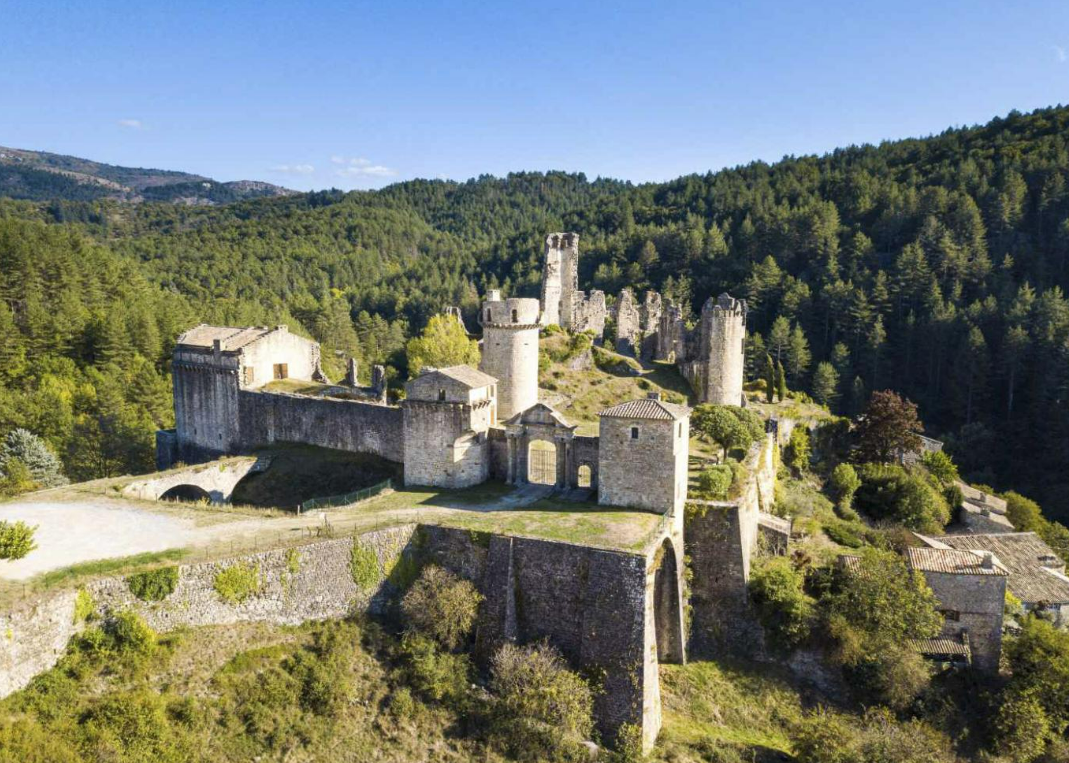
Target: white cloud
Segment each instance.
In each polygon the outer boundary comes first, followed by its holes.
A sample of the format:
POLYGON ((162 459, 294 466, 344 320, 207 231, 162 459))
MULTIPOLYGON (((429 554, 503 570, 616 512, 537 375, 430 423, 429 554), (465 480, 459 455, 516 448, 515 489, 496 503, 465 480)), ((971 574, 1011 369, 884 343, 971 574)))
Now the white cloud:
POLYGON ((361 157, 347 157, 335 155, 330 158, 332 163, 338 166, 334 174, 339 177, 377 177, 382 178, 395 176, 397 171, 384 165, 374 164, 368 159, 361 157))
POLYGON ((1064 47, 1056 45, 1053 48, 1056 60, 1060 63, 1063 63, 1069 60, 1069 55, 1064 47))
POLYGON ((374 165, 368 164, 359 166, 351 166, 336 170, 335 174, 340 177, 359 177, 363 176, 376 177, 391 177, 397 174, 396 170, 382 165, 374 165))
POLYGON ((277 173, 297 175, 308 175, 315 172, 315 166, 308 164, 285 164, 271 167, 270 171, 277 173))
POLYGON ((135 130, 140 130, 144 128, 144 125, 142 121, 137 119, 121 119, 116 123, 122 127, 135 130))

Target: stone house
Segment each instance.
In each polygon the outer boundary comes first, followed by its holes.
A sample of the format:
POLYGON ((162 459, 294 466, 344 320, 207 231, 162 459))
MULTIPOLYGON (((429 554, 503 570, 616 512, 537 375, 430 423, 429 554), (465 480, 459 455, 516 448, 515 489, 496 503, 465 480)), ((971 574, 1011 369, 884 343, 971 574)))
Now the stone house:
POLYGON ((403 402, 404 484, 456 488, 469 487, 485 481, 490 473, 489 428, 496 423, 496 378, 468 366, 461 365, 438 369, 428 369, 405 385, 406 397, 403 402))
POLYGON ((689 439, 689 407, 663 402, 656 392, 646 399, 633 400, 600 411, 598 502, 603 505, 626 506, 679 515, 686 501, 688 473, 689 439))
POLYGON ((906 565, 913 571, 922 575, 938 600, 944 620, 941 634, 935 639, 916 641, 914 646, 926 656, 954 662, 954 657, 960 655, 983 672, 997 673, 1001 651, 1003 617, 1008 570, 989 552, 926 547, 906 548, 906 565))
POLYGON ((1026 610, 1046 611, 1061 628, 1069 624, 1069 579, 1066 575, 1065 562, 1040 538, 1034 532, 959 534, 941 536, 937 538, 919 536, 929 547, 978 552, 988 552, 994 555, 1008 572, 1007 589, 1021 601, 1026 610))

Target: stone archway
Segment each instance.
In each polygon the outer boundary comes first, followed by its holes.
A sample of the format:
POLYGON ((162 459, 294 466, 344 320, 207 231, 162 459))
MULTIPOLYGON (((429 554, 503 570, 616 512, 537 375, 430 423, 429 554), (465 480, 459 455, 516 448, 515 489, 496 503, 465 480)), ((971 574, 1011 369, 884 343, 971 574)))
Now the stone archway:
POLYGON ((179 484, 168 489, 159 496, 158 500, 163 501, 177 501, 193 503, 202 502, 213 502, 213 496, 203 488, 199 486, 191 484, 179 484))
POLYGON ((558 484, 557 463, 557 445, 545 439, 534 439, 529 441, 527 457, 527 481, 533 484, 549 485, 554 486, 558 484))
POLYGON ((656 568, 654 575, 654 611, 656 647, 658 661, 665 663, 681 663, 685 661, 685 652, 682 615, 682 588, 681 571, 675 548, 670 537, 665 539, 657 551, 654 561, 656 568))

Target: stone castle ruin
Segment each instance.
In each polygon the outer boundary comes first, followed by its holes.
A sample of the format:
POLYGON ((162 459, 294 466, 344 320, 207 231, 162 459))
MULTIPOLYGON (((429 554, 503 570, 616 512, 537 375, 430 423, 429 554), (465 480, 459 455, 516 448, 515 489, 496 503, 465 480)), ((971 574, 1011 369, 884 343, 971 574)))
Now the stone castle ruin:
MULTIPOLYGON (((373 368, 371 387, 359 386, 355 361, 341 384, 332 385, 322 372, 319 345, 284 328, 198 326, 178 337, 173 364, 176 429, 157 434, 160 467, 252 452, 281 441, 374 455, 402 466, 405 485, 463 489, 494 479, 514 485, 537 484, 569 494, 596 496, 597 503, 663 515, 649 549, 637 555, 607 556, 610 552, 494 535, 478 581, 489 619, 479 638, 490 643, 548 635, 576 665, 604 669, 609 694, 598 720, 610 740, 621 723, 639 723, 648 749, 661 726, 656 662, 685 660, 687 641, 683 623, 684 557, 689 555, 695 582, 690 604, 697 627, 689 641, 700 649, 745 621, 746 578, 759 533, 771 530, 781 545, 787 541, 783 529, 762 519, 772 502, 774 434, 751 455, 752 484, 735 503, 697 513, 689 534, 707 541, 692 549, 683 539, 689 463, 689 408, 650 397, 613 404, 599 413, 599 434, 582 436, 565 417, 538 398, 539 332, 551 323, 604 340, 607 313, 605 294, 578 290, 578 235, 562 232, 547 237, 541 299, 512 298, 490 290, 478 313, 482 330, 480 367, 425 368, 407 383, 400 404, 387 403, 384 370, 373 368), (628 665, 615 664, 606 655, 631 654, 628 665), (561 600, 560 592, 576 587, 576 601, 561 600), (560 621, 545 633, 543 619, 560 621), (518 619, 517 599, 522 597, 524 616, 518 619)), ((681 308, 648 291, 639 302, 628 288, 616 302, 614 346, 620 353, 676 363, 701 401, 741 404, 746 304, 727 295, 706 303, 697 326, 687 327, 681 308)), ((463 322, 455 308, 446 313, 463 322)))
MULTIPOLYGON (((616 352, 649 361, 674 362, 691 385, 699 403, 742 405, 747 303, 724 294, 706 301, 697 325, 689 328, 681 307, 664 301, 659 293, 647 290, 640 304, 631 288, 624 288, 617 299, 612 314, 614 325, 611 343, 616 352)), ((604 337, 607 314, 605 294, 600 291, 582 292, 578 285, 579 236, 574 233, 553 233, 546 240, 541 301, 541 326, 555 324, 574 332, 591 331, 598 341, 604 337)))

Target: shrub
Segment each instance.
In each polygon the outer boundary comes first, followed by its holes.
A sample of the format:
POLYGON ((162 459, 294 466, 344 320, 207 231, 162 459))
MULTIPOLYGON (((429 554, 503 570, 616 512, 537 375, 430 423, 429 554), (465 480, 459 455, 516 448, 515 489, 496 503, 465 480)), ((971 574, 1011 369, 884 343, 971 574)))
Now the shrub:
POLYGON ((848 668, 849 682, 854 692, 862 702, 877 702, 898 711, 906 710, 928 685, 931 676, 930 669, 923 657, 903 642, 892 643, 888 642, 881 644, 848 668))
POLYGON ((175 591, 179 576, 179 571, 177 566, 168 566, 128 576, 126 582, 131 592, 138 598, 144 601, 161 601, 175 591))
POLYGON ((802 643, 809 635, 812 626, 814 611, 814 600, 803 591, 804 577, 786 557, 766 557, 755 560, 749 583, 750 596, 756 605, 759 619, 775 645, 787 651, 802 643))
POLYGON ((94 704, 82 720, 88 748, 94 752, 87 759, 125 762, 150 761, 157 763, 181 763, 192 758, 192 750, 169 722, 163 698, 154 691, 141 690, 108 695, 94 704))
POLYGON ((379 567, 378 557, 374 549, 360 541, 358 537, 354 537, 350 554, 350 570, 353 581, 361 590, 368 590, 376 586, 381 579, 379 567))
POLYGON ((213 586, 215 590, 224 601, 232 605, 238 605, 259 592, 262 584, 259 565, 245 562, 239 562, 225 568, 216 575, 213 586))
POLYGON ((795 760, 799 763, 856 763, 857 759, 856 750, 857 740, 854 732, 832 713, 821 708, 806 716, 793 730, 791 737, 795 760))
POLYGON ((726 465, 715 465, 700 473, 698 480, 699 497, 711 499, 722 499, 726 497, 731 487, 733 479, 733 473, 730 467, 726 465))
POLYGON ((1008 692, 999 709, 994 724, 995 749, 998 753, 1007 757, 1016 763, 1030 763, 1042 754, 1051 735, 1051 724, 1043 705, 1036 697, 1026 693, 1008 692))
POLYGON ((824 532, 830 539, 839 544, 851 548, 860 548, 865 545, 865 539, 858 533, 856 529, 846 522, 827 522, 823 527, 824 532))
POLYGON ((921 463, 942 485, 947 486, 952 484, 959 479, 958 469, 948 454, 942 450, 935 452, 926 452, 922 455, 921 463))
POLYGON ((122 651, 140 654, 148 654, 155 650, 157 639, 156 632, 135 612, 127 610, 119 613, 107 624, 107 635, 111 637, 116 648, 122 651))
POLYGON ((95 609, 95 603, 91 594, 84 588, 80 588, 76 594, 73 618, 74 623, 80 623, 89 619, 94 615, 95 609))
POLYGON ((36 526, 30 526, 22 521, 9 522, 0 520, 0 560, 16 560, 21 559, 37 548, 34 537, 36 526))
POLYGON ((836 504, 836 509, 843 518, 855 518, 851 515, 856 515, 852 508, 854 496, 861 484, 861 481, 852 465, 848 463, 840 463, 833 470, 830 476, 829 487, 836 504))
POLYGON ((402 601, 402 613, 409 627, 429 636, 448 649, 455 649, 467 640, 474 626, 479 606, 482 598, 471 583, 438 566, 432 565, 425 568, 402 601))
POLYGON ((788 443, 784 449, 783 458, 785 464, 797 473, 805 472, 808 468, 811 454, 809 432, 804 426, 795 426, 791 433, 788 443))
POLYGON ((1034 501, 1014 491, 1010 491, 1001 495, 1007 501, 1007 517, 1013 525, 1016 530, 1024 532, 1040 530, 1045 521, 1040 506, 1034 501))
POLYGON ((300 569, 300 558, 299 551, 295 548, 291 548, 286 549, 285 558, 285 563, 287 572, 292 575, 296 575, 300 569))
POLYGON ((560 759, 576 755, 579 741, 590 737, 593 730, 592 714, 593 696, 591 689, 579 676, 568 670, 557 651, 545 643, 530 647, 521 647, 507 643, 493 655, 491 689, 495 696, 492 724, 496 740, 514 755, 533 760, 560 759))
POLYGON ((431 700, 455 705, 463 701, 469 689, 472 667, 467 655, 441 651, 434 640, 420 633, 410 632, 402 637, 400 651, 405 663, 408 682, 422 695, 431 700))
POLYGON ((871 464, 863 464, 859 470, 861 484, 855 496, 856 507, 870 516, 879 519, 889 519, 905 525, 909 529, 925 532, 936 533, 942 530, 950 520, 950 510, 943 495, 924 475, 911 473, 898 466, 871 464))
POLYGON ((917 720, 898 722, 887 710, 876 708, 866 712, 862 722, 864 729, 859 746, 857 760, 867 763, 953 763, 959 759, 953 753, 946 737, 924 722, 917 720))

